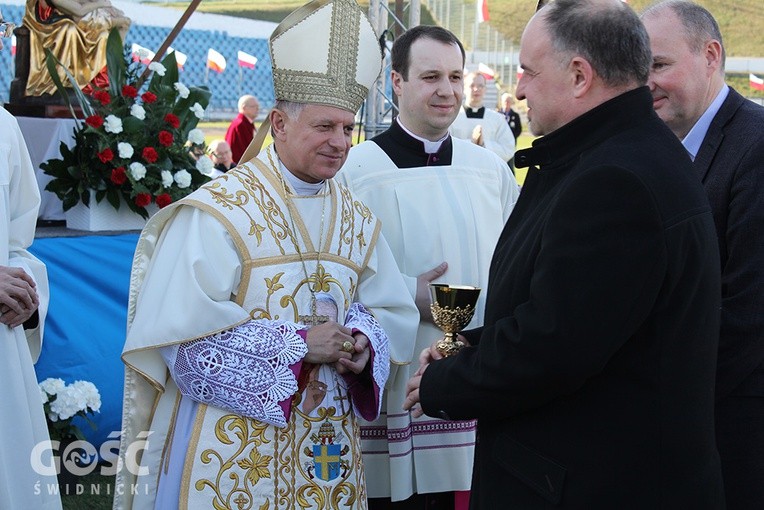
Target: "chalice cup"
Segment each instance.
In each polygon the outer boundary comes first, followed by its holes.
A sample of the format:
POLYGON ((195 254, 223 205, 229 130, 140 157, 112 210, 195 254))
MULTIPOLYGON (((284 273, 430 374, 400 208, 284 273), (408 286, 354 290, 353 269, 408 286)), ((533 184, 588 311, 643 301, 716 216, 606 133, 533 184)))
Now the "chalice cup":
POLYGON ((431 309, 434 322, 445 334, 444 338, 436 343, 436 348, 440 354, 446 357, 452 356, 464 347, 464 343, 456 339, 457 333, 466 327, 472 319, 481 289, 473 286, 441 284, 430 284, 430 288, 432 300, 431 309))

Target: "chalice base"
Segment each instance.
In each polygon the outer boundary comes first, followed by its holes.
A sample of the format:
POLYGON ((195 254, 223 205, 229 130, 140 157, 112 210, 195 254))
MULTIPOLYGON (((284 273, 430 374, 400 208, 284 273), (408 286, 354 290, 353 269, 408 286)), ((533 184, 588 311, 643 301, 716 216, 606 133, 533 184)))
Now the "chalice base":
POLYGON ((449 357, 456 354, 460 350, 465 346, 463 341, 452 338, 446 337, 436 342, 436 350, 444 357, 449 357))

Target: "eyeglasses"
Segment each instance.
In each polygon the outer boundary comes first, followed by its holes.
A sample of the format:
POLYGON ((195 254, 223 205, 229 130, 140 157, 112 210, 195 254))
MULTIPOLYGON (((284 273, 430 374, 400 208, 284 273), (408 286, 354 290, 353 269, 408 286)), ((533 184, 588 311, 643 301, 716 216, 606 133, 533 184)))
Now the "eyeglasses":
POLYGON ((0 18, 0 37, 7 38, 11 37, 16 26, 14 23, 4 21, 0 18))

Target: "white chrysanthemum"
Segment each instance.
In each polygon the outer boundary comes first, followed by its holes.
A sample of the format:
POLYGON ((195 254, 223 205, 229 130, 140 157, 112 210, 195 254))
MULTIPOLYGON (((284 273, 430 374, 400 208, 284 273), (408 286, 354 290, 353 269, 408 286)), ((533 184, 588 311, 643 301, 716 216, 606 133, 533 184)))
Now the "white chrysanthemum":
POLYGON ((212 161, 209 157, 205 156, 201 156, 196 163, 196 169, 202 173, 206 175, 212 174, 211 173, 214 168, 214 165, 212 161))
POLYGON ((205 112, 203 107, 197 102, 196 101, 193 106, 189 108, 194 114, 197 118, 202 119, 204 118, 204 114, 205 112))
POLYGON ((133 147, 129 143, 123 142, 119 142, 117 145, 119 157, 121 158, 128 159, 132 157, 134 153, 133 147))
POLYGON ((193 144, 204 144, 204 133, 200 128, 195 128, 190 130, 188 134, 188 141, 193 144))
POLYGON ((132 177, 137 181, 138 181, 145 177, 146 173, 146 167, 142 164, 138 162, 134 162, 129 165, 129 169, 132 177))
POLYGON ((107 132, 115 134, 121 133, 123 131, 123 127, 121 119, 120 119, 114 115, 108 115, 105 119, 104 129, 107 132))
POLYGON ((47 378, 47 379, 39 383, 40 389, 50 395, 55 395, 66 386, 63 380, 59 378, 47 378))
POLYGON ((161 171, 161 175, 162 183, 163 187, 168 188, 172 185, 174 181, 173 176, 171 172, 166 170, 162 170, 164 171, 161 171))
POLYGON ((174 179, 177 184, 179 188, 185 188, 190 187, 192 178, 190 173, 184 169, 179 171, 174 174, 174 179))
POLYGON ((166 71, 166 69, 164 65, 158 62, 151 62, 148 67, 151 71, 155 72, 160 76, 164 76, 166 71))
POLYGON ((131 115, 135 117, 140 120, 144 120, 145 118, 146 113, 144 108, 141 105, 135 104, 131 107, 130 111, 131 115))
POLYGON ((190 91, 184 84, 180 82, 176 82, 174 85, 175 90, 177 91, 180 97, 184 99, 188 97, 190 93, 190 91))

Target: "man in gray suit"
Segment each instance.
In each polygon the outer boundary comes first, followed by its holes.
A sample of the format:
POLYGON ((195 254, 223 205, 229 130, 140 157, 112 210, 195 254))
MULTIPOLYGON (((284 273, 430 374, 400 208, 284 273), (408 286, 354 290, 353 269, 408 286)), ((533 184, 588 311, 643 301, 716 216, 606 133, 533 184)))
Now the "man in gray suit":
POLYGON ((653 63, 649 81, 657 113, 680 139, 694 161, 694 167, 709 197, 717 230, 722 272, 722 306, 716 389, 716 436, 721 460, 728 510, 764 508, 764 312, 764 171, 764 108, 744 98, 724 83, 725 50, 717 23, 706 9, 687 1, 670 0, 652 6, 641 15, 651 40, 653 63))

